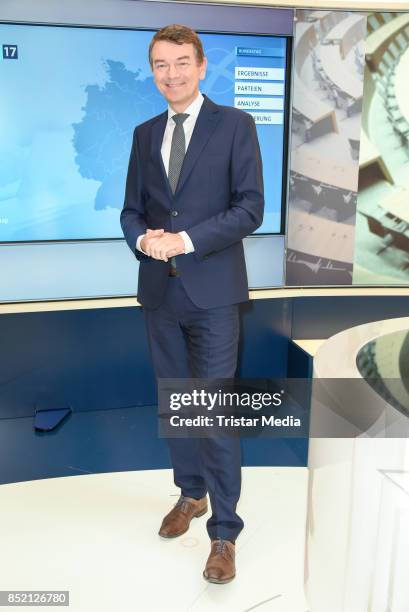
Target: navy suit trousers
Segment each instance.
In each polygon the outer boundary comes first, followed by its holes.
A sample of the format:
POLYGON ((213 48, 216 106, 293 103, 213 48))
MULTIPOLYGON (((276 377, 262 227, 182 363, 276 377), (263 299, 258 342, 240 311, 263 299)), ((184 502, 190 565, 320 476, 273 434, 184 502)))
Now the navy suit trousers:
MULTIPOLYGON (((236 372, 239 331, 239 313, 237 304, 206 309, 199 308, 191 301, 185 291, 180 277, 169 277, 164 301, 155 309, 144 309, 149 344, 155 373, 158 378, 233 378, 236 372)), ((211 539, 221 538, 234 541, 243 527, 243 522, 236 512, 236 506, 240 496, 241 480, 241 462, 240 439, 236 437, 208 437, 204 438, 167 438, 174 472, 174 483, 180 488, 183 495, 199 499, 208 492, 213 513, 207 523, 207 531, 211 539)))

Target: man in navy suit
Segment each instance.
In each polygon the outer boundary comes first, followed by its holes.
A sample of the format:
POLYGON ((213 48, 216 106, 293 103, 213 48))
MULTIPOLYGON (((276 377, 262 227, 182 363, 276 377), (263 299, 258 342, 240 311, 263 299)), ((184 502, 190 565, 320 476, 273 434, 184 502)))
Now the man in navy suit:
MULTIPOLYGON (((261 157, 254 121, 250 115, 238 109, 217 105, 199 92, 199 81, 205 78, 207 62, 197 33, 184 26, 170 25, 156 33, 149 47, 149 58, 156 86, 168 102, 168 110, 135 128, 126 184, 125 202, 121 215, 121 224, 128 245, 139 261, 138 299, 143 307, 151 355, 156 376, 164 378, 233 378, 236 370, 239 333, 238 303, 248 300, 248 286, 242 239, 259 227, 262 221, 264 204, 261 157)), ((162 537, 173 538, 187 532, 191 519, 207 512, 207 492, 210 498, 212 514, 206 524, 212 547, 203 574, 206 580, 220 584, 228 582, 235 577, 235 541, 243 526, 243 520, 235 513, 241 485, 240 442, 238 438, 202 438, 168 439, 175 483, 181 490, 179 501, 163 520, 159 533, 162 537)))

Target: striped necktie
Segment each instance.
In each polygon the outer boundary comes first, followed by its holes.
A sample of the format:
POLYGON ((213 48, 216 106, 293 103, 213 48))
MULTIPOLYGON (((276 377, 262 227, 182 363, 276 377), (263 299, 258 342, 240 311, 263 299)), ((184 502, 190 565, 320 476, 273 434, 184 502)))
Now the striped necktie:
POLYGON ((185 155, 185 136, 183 124, 189 115, 185 113, 180 113, 172 116, 173 121, 176 123, 172 137, 169 165, 168 177, 172 192, 175 193, 185 155))
MULTIPOLYGON (((168 178, 173 195, 176 190, 185 154, 186 147, 185 144, 185 136, 183 124, 189 115, 185 113, 179 113, 172 116, 172 118, 175 123, 174 131, 172 137, 169 165, 168 178)), ((175 257, 171 257, 170 262, 172 266, 176 267, 176 262, 175 257)))

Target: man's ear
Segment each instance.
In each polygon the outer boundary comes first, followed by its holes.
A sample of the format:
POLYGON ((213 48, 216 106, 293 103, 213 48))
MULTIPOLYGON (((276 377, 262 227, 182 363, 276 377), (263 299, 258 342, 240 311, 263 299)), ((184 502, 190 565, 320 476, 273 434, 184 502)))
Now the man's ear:
POLYGON ((199 76, 200 80, 204 80, 205 76, 206 76, 207 64, 207 59, 208 58, 204 57, 203 61, 200 67, 200 72, 199 76))

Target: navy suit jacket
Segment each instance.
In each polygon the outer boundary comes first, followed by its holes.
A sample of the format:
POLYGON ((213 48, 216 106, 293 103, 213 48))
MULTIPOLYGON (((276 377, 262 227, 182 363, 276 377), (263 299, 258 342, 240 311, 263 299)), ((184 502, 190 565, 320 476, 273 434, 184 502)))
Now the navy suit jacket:
POLYGON ((151 258, 136 249, 136 238, 150 229, 162 228, 170 232, 186 231, 191 239, 195 249, 194 253, 180 255, 175 258, 182 283, 190 299, 200 308, 211 308, 248 300, 248 286, 242 239, 262 224, 264 201, 261 157, 254 120, 250 115, 241 110, 216 104, 205 95, 184 160, 176 192, 172 194, 161 155, 161 148, 168 115, 167 111, 136 127, 134 132, 127 177, 124 207, 121 213, 121 225, 128 245, 140 262, 137 300, 146 308, 153 309, 161 304, 166 290, 170 263, 151 258))

